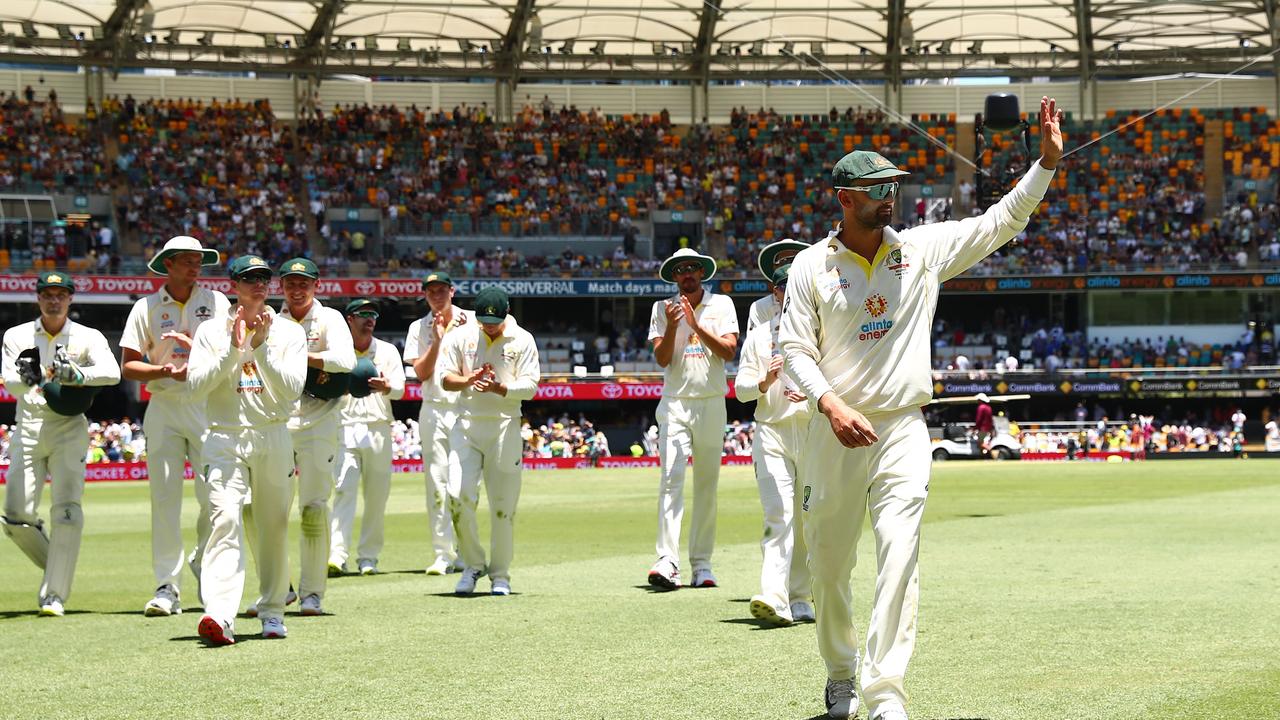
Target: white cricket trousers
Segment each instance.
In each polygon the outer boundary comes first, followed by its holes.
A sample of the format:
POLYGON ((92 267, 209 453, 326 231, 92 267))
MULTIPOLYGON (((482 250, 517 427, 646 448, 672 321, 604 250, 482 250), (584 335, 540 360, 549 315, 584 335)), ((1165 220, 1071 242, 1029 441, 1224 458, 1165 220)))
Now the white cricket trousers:
POLYGON ((322 419, 305 428, 290 431, 293 447, 293 459, 298 471, 298 495, 301 520, 301 538, 299 596, 303 598, 313 594, 323 599, 327 582, 327 565, 331 542, 330 535, 329 502, 335 482, 334 468, 338 453, 339 426, 336 407, 322 419))
POLYGON ((772 605, 786 607, 792 602, 811 599, 810 575, 807 562, 807 549, 803 535, 803 514, 794 512, 800 501, 797 468, 809 426, 809 417, 795 416, 778 423, 757 423, 752 446, 753 461, 764 514, 764 530, 761 545, 763 557, 761 576, 761 593, 772 605))
POLYGON ((486 568, 484 549, 479 537, 477 515, 480 482, 483 478, 490 513, 490 559, 486 571, 492 579, 510 580, 510 564, 513 558, 514 518, 521 487, 522 461, 522 442, 519 417, 475 417, 462 415, 454 441, 461 469, 458 525, 461 557, 468 568, 478 569, 486 568))
POLYGON ((824 414, 813 415, 800 471, 804 534, 807 543, 817 619, 818 646, 831 680, 853 678, 858 671, 859 649, 852 618, 851 572, 855 566, 864 515, 869 513, 876 542, 877 575, 861 675, 861 687, 871 718, 876 715, 881 705, 906 707, 904 677, 915 643, 918 594, 917 556, 931 468, 931 447, 926 425, 917 407, 888 413, 866 415, 880 440, 868 448, 848 449, 840 444, 824 414))
POLYGON ((81 503, 85 479, 85 457, 88 447, 87 422, 84 416, 65 417, 49 413, 42 422, 15 425, 10 446, 11 461, 6 481, 4 514, 10 521, 35 525, 40 524, 38 509, 47 474, 51 479, 51 495, 49 543, 38 599, 53 595, 65 602, 69 598, 80 547, 84 521, 81 503))
POLYGON ((461 481, 460 464, 450 438, 458 421, 458 413, 453 406, 428 402, 423 402, 420 409, 419 431, 425 475, 426 501, 429 529, 435 562, 453 563, 457 557, 457 536, 453 517, 457 505, 461 481))
POLYGON ((715 539, 717 508, 716 494, 723 450, 726 410, 724 397, 696 398, 672 398, 664 397, 657 408, 656 417, 659 428, 659 452, 661 471, 658 510, 657 557, 670 559, 678 564, 681 526, 684 509, 684 482, 688 460, 692 455, 694 480, 692 528, 689 546, 691 570, 710 569, 715 539))
POLYGON ((338 465, 331 523, 331 543, 329 562, 344 567, 349 556, 358 492, 363 494, 364 508, 356 559, 377 561, 384 543, 384 518, 392 480, 392 443, 390 427, 384 422, 376 425, 358 423, 341 426, 343 435, 340 461, 338 465))
POLYGON ((202 481, 208 483, 212 526, 202 565, 201 588, 206 613, 221 622, 235 620, 243 594, 246 565, 244 507, 250 493, 252 497, 254 544, 260 587, 258 609, 260 618, 282 618, 289 581, 287 532, 294 491, 294 478, 290 434, 283 422, 251 429, 233 430, 211 429, 205 440, 203 458, 208 474, 202 481))
POLYGON ((193 570, 198 574, 203 553, 210 531, 208 484, 198 481, 202 466, 201 455, 204 435, 208 429, 203 402, 193 402, 181 395, 170 396, 158 395, 152 397, 145 414, 143 428, 147 441, 147 461, 151 507, 152 551, 153 571, 157 587, 169 584, 179 589, 183 562, 185 558, 181 524, 185 465, 188 460, 197 477, 194 487, 198 509, 196 527, 196 545, 191 555, 193 570))

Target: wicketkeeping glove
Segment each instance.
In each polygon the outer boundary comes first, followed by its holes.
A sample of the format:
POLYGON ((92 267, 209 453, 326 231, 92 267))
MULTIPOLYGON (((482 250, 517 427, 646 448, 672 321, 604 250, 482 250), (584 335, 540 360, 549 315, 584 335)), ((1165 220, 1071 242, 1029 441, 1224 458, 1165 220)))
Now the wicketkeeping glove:
POLYGON ((52 368, 54 380, 66 385, 82 385, 85 377, 80 367, 70 359, 64 346, 56 346, 52 368))
POLYGON ((43 370, 40 364, 39 351, 33 347, 19 354, 15 361, 19 376, 23 384, 34 387, 39 386, 43 380, 43 370))

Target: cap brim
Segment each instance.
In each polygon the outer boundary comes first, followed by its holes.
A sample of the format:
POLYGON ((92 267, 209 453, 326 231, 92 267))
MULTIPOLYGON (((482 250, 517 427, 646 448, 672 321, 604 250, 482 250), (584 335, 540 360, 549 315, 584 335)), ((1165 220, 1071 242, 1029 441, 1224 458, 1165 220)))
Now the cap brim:
POLYGON ((876 171, 857 178, 858 180, 873 179, 883 179, 910 175, 912 173, 895 168, 887 168, 885 169, 876 171))
POLYGON ((506 317, 500 317, 489 315, 476 314, 476 318, 478 322, 488 324, 497 324, 505 321, 506 317))
POLYGON ((798 252, 810 246, 799 241, 786 240, 773 243, 762 248, 758 256, 758 269, 766 279, 771 279, 773 271, 777 268, 776 258, 779 253, 793 248, 798 252))
POLYGON ((345 315, 352 315, 368 308, 372 308, 377 312, 377 303, 371 301, 367 301, 352 308, 347 309, 345 315))
POLYGON ((666 282, 674 284, 673 269, 679 263, 691 260, 697 260, 702 264, 704 271, 703 283, 709 280, 715 275, 717 269, 714 260, 707 256, 699 255, 694 256, 686 256, 669 258, 660 266, 659 273, 659 278, 666 282))
POLYGON ((206 248, 199 250, 171 250, 158 252, 147 265, 148 270, 156 275, 167 276, 167 271, 163 264, 163 260, 174 255, 187 252, 200 252, 202 256, 201 267, 215 266, 221 263, 221 258, 220 254, 217 250, 206 248))

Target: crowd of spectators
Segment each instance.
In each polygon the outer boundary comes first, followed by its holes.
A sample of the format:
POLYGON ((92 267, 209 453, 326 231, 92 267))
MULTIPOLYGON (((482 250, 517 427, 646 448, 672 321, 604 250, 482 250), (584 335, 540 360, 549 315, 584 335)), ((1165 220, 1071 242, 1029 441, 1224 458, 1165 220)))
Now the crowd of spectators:
POLYGON ((1267 326, 1257 332, 1248 327, 1235 342, 1197 343, 1178 336, 1155 333, 1142 337, 1124 337, 1115 341, 1104 338, 1088 338, 1083 330, 1067 331, 1061 325, 1037 326, 1024 317, 1021 323, 985 323, 977 332, 936 319, 934 331, 934 370, 970 374, 976 378, 1017 371, 1054 373, 1063 369, 1185 368, 1220 367, 1229 371, 1238 371, 1250 366, 1274 364, 1278 359, 1274 332, 1267 326))
POLYGON ((1264 410, 1264 436, 1249 439, 1245 431, 1246 415, 1239 407, 1220 407, 1215 409, 1213 416, 1202 419, 1192 415, 1167 422, 1158 420, 1154 414, 1131 413, 1126 421, 1113 422, 1104 416, 1091 423, 1080 422, 1076 428, 1055 430, 1017 429, 1011 423, 1011 433, 1019 438, 1024 453, 1066 453, 1069 459, 1085 459, 1091 453, 1122 453, 1136 460, 1158 453, 1218 452, 1243 456, 1251 444, 1267 451, 1280 450, 1280 433, 1274 416, 1264 410))
POLYGON ((276 121, 268 101, 147 100, 140 103, 128 96, 122 101, 108 99, 103 110, 112 118, 118 146, 113 174, 120 187, 116 214, 122 228, 142 241, 148 257, 172 235, 191 235, 231 256, 255 253, 275 262, 307 252, 308 231, 303 210, 297 202, 298 189, 291 160, 294 142, 289 127, 276 121))
MULTIPOLYGON (((146 461, 146 440, 140 422, 124 417, 118 420, 106 420, 99 422, 91 422, 87 429, 89 444, 85 459, 88 464, 146 461)), ((10 446, 11 436, 16 427, 0 424, 0 464, 8 464, 10 460, 10 446)))
POLYGON ((58 102, 56 91, 50 90, 46 99, 38 99, 34 90, 28 85, 21 93, 0 91, 0 192, 26 194, 94 192, 104 194, 109 193, 106 158, 100 136, 83 122, 67 118, 58 102))
MULTIPOLYGON (((66 118, 54 92, 42 99, 30 89, 0 95, 0 187, 109 193, 114 185, 118 227, 151 251, 172 234, 189 233, 231 254, 255 251, 273 260, 310 251, 340 272, 352 260, 371 261, 373 273, 425 270, 442 261, 466 274, 567 272, 608 274, 652 271, 635 253, 637 222, 656 211, 704 211, 703 246, 717 256, 724 272, 751 274, 760 245, 786 236, 811 241, 824 236, 837 215, 825 177, 835 159, 856 147, 874 147, 914 173, 900 200, 900 227, 950 217, 955 162, 938 144, 955 146, 956 120, 952 114, 913 117, 916 130, 861 107, 810 115, 785 115, 771 108, 733 110, 727 125, 674 126, 666 112, 613 116, 528 98, 512 123, 496 123, 487 105, 444 108, 350 105, 308 115, 295 130, 275 117, 267 101, 144 100, 110 97, 75 121, 66 118), (564 236, 618 237, 620 250, 602 254, 440 249, 435 257, 383 244, 361 225, 326 220, 327 208, 377 208, 387 240, 401 235, 564 236)), ((1138 121, 1138 114, 1114 110, 1095 120, 1066 119, 1068 137, 1098 141, 1065 159, 1047 203, 1020 238, 973 269, 978 274, 1231 270, 1280 263, 1277 208, 1268 159, 1280 155, 1280 123, 1256 108, 1167 110, 1138 121), (1209 121, 1226 127, 1228 177, 1251 177, 1251 190, 1234 191, 1217 217, 1206 213, 1204 135, 1209 121)), ((988 186, 1007 188, 1029 161, 1017 136, 993 133, 980 152, 988 186)), ((966 180, 957 186, 955 214, 966 215, 983 201, 966 180)))

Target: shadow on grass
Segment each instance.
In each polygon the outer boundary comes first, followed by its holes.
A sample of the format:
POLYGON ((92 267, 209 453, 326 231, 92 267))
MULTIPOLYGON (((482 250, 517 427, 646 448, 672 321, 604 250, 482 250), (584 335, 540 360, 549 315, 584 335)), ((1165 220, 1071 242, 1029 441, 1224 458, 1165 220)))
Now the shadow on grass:
POLYGON ((676 592, 676 590, 671 590, 647 584, 635 585, 634 588, 645 591, 649 594, 662 595, 676 592))
MULTIPOLYGON (((26 617, 35 617, 39 616, 39 609, 28 610, 0 611, 0 620, 12 619, 26 617)), ((69 616, 73 615, 92 614, 103 614, 85 610, 65 610, 64 615, 69 616)))
MULTIPOLYGON (((960 718, 926 718, 922 720, 989 720, 989 718, 960 718)), ((826 713, 822 713, 805 719, 806 720, 830 720, 830 717, 826 713)), ((865 712, 865 706, 861 709, 865 712)), ((862 717, 861 713, 859 717, 862 717)))
MULTIPOLYGON (((208 644, 200 635, 189 635, 169 638, 171 642, 188 642, 202 649, 214 650, 233 646, 221 645, 214 645, 208 644)), ((236 635, 234 645, 238 645, 247 642, 270 640, 258 634, 247 635, 236 635)))
POLYGON ((496 596, 489 593, 480 592, 469 594, 457 594, 453 592, 443 592, 439 593, 429 593, 426 597, 432 597, 449 598, 463 600, 471 600, 485 598, 515 597, 523 594, 518 592, 513 592, 506 596, 496 596))
POLYGON ((771 623, 753 617, 751 618, 735 618, 720 620, 720 623, 752 626, 755 630, 782 630, 797 627, 805 623, 793 623, 790 625, 782 625, 771 623))

